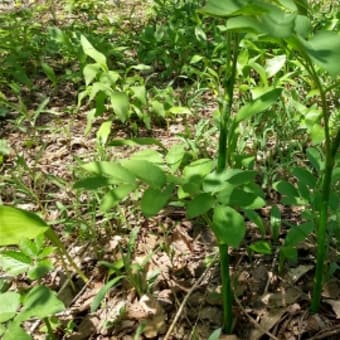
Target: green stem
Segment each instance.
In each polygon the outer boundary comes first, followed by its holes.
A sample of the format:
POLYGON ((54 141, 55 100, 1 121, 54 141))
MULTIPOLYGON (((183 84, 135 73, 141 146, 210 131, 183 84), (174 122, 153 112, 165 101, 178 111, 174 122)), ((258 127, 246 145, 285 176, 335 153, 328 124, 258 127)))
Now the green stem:
POLYGON ((307 62, 309 66, 309 72, 314 80, 320 92, 322 112, 323 116, 325 137, 325 154, 326 158, 325 163, 325 170, 321 192, 320 215, 317 230, 317 250, 316 267, 314 277, 311 307, 311 312, 314 313, 318 312, 320 305, 323 276, 323 271, 327 250, 326 234, 327 230, 328 214, 329 201, 331 185, 332 173, 334 166, 336 153, 340 142, 340 133, 338 132, 332 144, 329 125, 329 114, 325 91, 310 59, 308 57, 307 62))
POLYGON ((230 334, 232 330, 233 317, 232 312, 232 305, 233 299, 231 290, 231 286, 229 268, 229 262, 228 245, 219 245, 220 259, 220 266, 222 282, 222 286, 223 308, 224 312, 223 317, 223 324, 222 331, 226 334, 230 334))
MULTIPOLYGON (((71 256, 68 253, 66 249, 62 243, 59 238, 53 230, 54 229, 50 228, 49 229, 46 233, 46 235, 49 239, 57 248, 61 255, 62 258, 63 254, 67 259, 68 261, 74 269, 79 276, 85 283, 88 282, 88 278, 86 276, 73 260, 71 256)), ((67 270, 67 268, 64 269, 67 270)))

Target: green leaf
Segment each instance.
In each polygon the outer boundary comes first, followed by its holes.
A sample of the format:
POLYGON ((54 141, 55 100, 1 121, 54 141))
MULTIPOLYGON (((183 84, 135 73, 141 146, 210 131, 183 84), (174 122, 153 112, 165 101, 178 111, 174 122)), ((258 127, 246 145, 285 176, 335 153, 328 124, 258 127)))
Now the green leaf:
POLYGON ((32 340, 32 337, 27 334, 20 326, 19 324, 15 322, 11 322, 7 328, 6 332, 3 337, 2 340, 32 340))
POLYGON ((86 55, 90 57, 99 64, 103 67, 104 66, 106 70, 107 69, 106 62, 106 56, 100 52, 96 50, 93 46, 84 35, 81 35, 81 43, 83 50, 86 55))
POLYGON ((259 214, 252 210, 244 209, 244 212, 246 216, 249 220, 257 225, 260 231, 262 237, 264 237, 264 236, 266 232, 264 224, 262 219, 259 214))
POLYGON ((230 201, 229 203, 230 205, 238 208, 253 209, 259 209, 265 206, 266 203, 264 199, 256 193, 252 192, 251 190, 247 190, 247 188, 235 188, 232 192, 230 197, 230 201))
POLYGON ((57 78, 55 73, 52 67, 50 66, 46 63, 42 62, 41 65, 44 72, 50 81, 54 84, 58 83, 57 82, 57 78))
POLYGON ((105 194, 105 195, 102 200, 100 205, 100 209, 101 211, 106 212, 115 206, 119 203, 130 194, 130 193, 136 189, 136 185, 134 184, 122 184, 105 194))
POLYGON ((11 245, 19 244, 23 238, 27 238, 31 239, 36 237, 41 234, 47 231, 49 227, 42 219, 35 214, 24 210, 8 206, 3 206, 3 204, 0 208, 0 246, 11 245))
POLYGON ((340 37, 339 33, 328 31, 320 31, 314 35, 314 37, 307 41, 302 38, 299 39, 305 51, 314 62, 334 76, 340 73, 340 37))
POLYGON ((290 183, 282 180, 277 182, 273 184, 274 189, 278 191, 281 195, 285 196, 285 203, 288 204, 298 204, 298 199, 299 195, 295 187, 290 183))
POLYGON ((11 291, 0 294, 0 323, 6 322, 14 317, 20 305, 20 296, 18 293, 12 292, 9 292, 11 291))
POLYGON ((302 167, 294 167, 291 172, 298 180, 298 181, 303 183, 304 185, 310 187, 308 188, 312 189, 316 186, 317 180, 311 172, 306 169, 302 167))
POLYGON ((281 87, 267 92, 252 102, 245 104, 239 111, 236 115, 235 119, 236 123, 238 123, 243 120, 250 118, 250 117, 267 109, 276 102, 280 95, 282 91, 281 87))
POLYGON ((186 154, 185 147, 183 144, 174 144, 169 150, 166 156, 166 161, 169 166, 169 167, 173 173, 179 168, 186 154))
POLYGON ((97 143, 100 145, 105 146, 108 139, 111 133, 112 121, 105 121, 107 122, 103 122, 99 128, 96 134, 97 143))
POLYGON ((214 166, 214 162, 210 159, 200 159, 191 163, 184 168, 183 173, 184 177, 188 179, 194 176, 198 176, 203 177, 209 174, 212 170, 214 166))
POLYGON ((146 145, 156 145, 160 147, 165 150, 167 149, 164 146, 158 139, 150 137, 135 137, 137 138, 123 139, 116 139, 109 143, 109 146, 127 146, 146 145))
POLYGON ((96 78, 97 74, 100 72, 101 68, 101 66, 97 63, 91 63, 93 64, 88 64, 84 67, 83 72, 84 77, 86 86, 90 85, 92 81, 96 78))
POLYGON ((24 254, 20 252, 14 251, 3 251, 0 255, 0 266, 7 274, 12 275, 16 275, 24 273, 28 271, 32 264, 32 260, 24 254))
POLYGON ((148 161, 144 160, 135 160, 132 159, 128 160, 123 160, 119 163, 125 168, 137 177, 154 188, 160 188, 164 185, 166 177, 162 169, 154 164, 148 161))
POLYGON ((54 314, 62 311, 65 309, 64 305, 62 301, 58 299, 57 294, 48 288, 44 286, 36 286, 31 289, 24 299, 23 304, 23 309, 20 313, 15 319, 16 322, 19 322, 27 320, 33 317, 41 319, 54 315, 54 314))
POLYGON ((251 244, 248 248, 253 251, 257 253, 264 254, 268 254, 268 255, 272 254, 272 251, 270 243, 268 241, 260 240, 262 241, 257 241, 251 244))
POLYGON ((99 291, 96 295, 91 304, 90 310, 92 314, 94 312, 99 308, 102 301, 107 293, 110 289, 121 281, 124 277, 125 276, 118 276, 111 280, 106 283, 99 291))
POLYGON ((225 1, 217 0, 208 0, 205 6, 199 11, 203 13, 216 16, 227 17, 233 15, 239 14, 241 9, 251 2, 251 0, 223 0, 225 1))
POLYGON ((235 247, 239 247, 240 244, 244 237, 246 229, 245 223, 243 217, 237 211, 230 207, 222 206, 218 206, 214 208, 212 229, 216 237, 219 244, 225 244, 229 246, 235 247))
POLYGON ((208 339, 209 340, 219 340, 222 333, 222 329, 221 328, 217 328, 219 329, 214 330, 210 335, 208 339))
POLYGON ((277 241, 280 233, 281 225, 282 221, 281 220, 281 212, 277 205, 273 205, 271 210, 270 221, 272 236, 274 241, 277 241))
POLYGON ((152 163, 159 164, 157 165, 162 165, 163 163, 163 155, 159 152, 155 150, 151 149, 147 149, 139 151, 138 151, 134 153, 130 156, 131 159, 142 160, 146 160, 152 163))
POLYGON ((73 186, 76 189, 95 190, 99 189, 97 188, 108 186, 113 184, 117 184, 117 180, 116 179, 102 176, 92 176, 94 177, 90 177, 82 179, 76 182, 73 186))
POLYGON ((141 200, 141 207, 143 214, 147 217, 151 217, 157 214, 168 202, 171 197, 173 192, 174 186, 175 185, 171 184, 167 186, 167 188, 163 191, 156 189, 150 188, 145 191, 141 200))
POLYGON ((110 95, 110 100, 113 110, 120 120, 121 122, 125 122, 129 116, 129 100, 128 96, 124 93, 115 92, 110 95))
POLYGON ((144 85, 140 85, 142 86, 131 86, 130 89, 131 89, 133 93, 133 97, 137 99, 140 103, 140 104, 145 105, 147 104, 146 93, 146 89, 144 85))
POLYGON ((82 165, 82 168, 89 172, 93 173, 99 176, 105 176, 110 177, 110 183, 115 184, 135 184, 135 176, 120 164, 115 162, 103 161, 101 162, 93 162, 82 165))
POLYGON ((294 247, 299 243, 305 240, 314 229, 314 224, 311 222, 307 222, 302 224, 295 226, 290 229, 289 230, 286 237, 284 245, 286 247, 294 247))
POLYGON ((204 214, 210 210, 214 205, 215 201, 214 197, 207 193, 203 193, 197 196, 188 203, 187 206, 186 210, 187 218, 191 219, 199 216, 204 214))
POLYGON ((279 55, 267 60, 266 59, 265 69, 267 77, 270 78, 272 77, 280 71, 284 65, 286 61, 286 55, 279 55))

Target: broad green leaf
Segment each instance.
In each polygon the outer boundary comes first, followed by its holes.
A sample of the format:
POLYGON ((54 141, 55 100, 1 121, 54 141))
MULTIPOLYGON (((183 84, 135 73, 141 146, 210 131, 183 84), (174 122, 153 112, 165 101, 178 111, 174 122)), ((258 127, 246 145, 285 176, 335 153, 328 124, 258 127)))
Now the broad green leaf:
POLYGON ((226 169, 225 171, 221 172, 215 172, 215 171, 208 174, 204 179, 203 184, 203 188, 204 192, 210 193, 214 194, 220 192, 226 188, 230 188, 230 184, 228 180, 231 176, 231 169, 226 169))
POLYGON ((217 328, 219 329, 214 330, 210 335, 208 339, 209 340, 219 340, 222 333, 222 329, 221 328, 217 328))
POLYGON ((299 195, 297 189, 290 183, 286 181, 282 180, 277 182, 273 184, 274 189, 278 191, 280 194, 284 196, 282 201, 286 204, 298 204, 298 199, 299 195))
POLYGON ((325 163, 322 156, 320 152, 317 148, 312 147, 308 147, 306 152, 307 156, 308 159, 314 168, 318 172, 322 171, 324 169, 325 163))
POLYGON ((111 132, 112 122, 113 121, 106 121, 102 123, 98 130, 96 134, 97 143, 100 145, 105 146, 109 137, 111 132))
POLYGON ((83 50, 86 55, 90 57, 96 62, 102 66, 106 65, 105 66, 105 68, 107 68, 106 63, 106 56, 100 52, 96 50, 93 46, 84 35, 81 35, 81 43, 83 50))
POLYGON ((162 191, 162 190, 150 188, 145 191, 141 200, 141 208, 143 213, 146 217, 150 217, 156 215, 168 202, 172 195, 174 187, 174 185, 170 184, 166 189, 162 191))
POLYGON ((159 152, 155 150, 151 149, 147 149, 139 151, 138 151, 134 153, 130 156, 131 159, 142 160, 146 160, 152 163, 159 164, 157 165, 162 165, 163 163, 163 155, 159 152))
POLYGON ((297 261, 298 257, 298 253, 296 247, 284 246, 280 248, 280 254, 285 258, 290 260, 291 261, 297 261))
POLYGON ((58 298, 56 293, 48 288, 44 286, 34 286, 25 297, 23 303, 23 309, 20 313, 14 320, 18 322, 27 320, 33 317, 41 319, 54 315, 56 313, 63 311, 65 308, 63 302, 58 298))
POLYGON ((266 230, 262 219, 259 214, 252 210, 244 209, 245 216, 252 222, 256 224, 258 227, 260 231, 262 237, 264 237, 266 232, 266 230))
POLYGON ((276 102, 280 95, 282 91, 281 87, 270 91, 257 98, 255 101, 245 104, 239 111, 236 115, 235 120, 237 124, 241 121, 249 118, 255 114, 259 113, 266 110, 267 109, 276 102))
POLYGON ((101 202, 100 206, 100 210, 104 212, 108 211, 109 210, 118 204, 125 198, 133 191, 137 188, 135 184, 122 184, 105 194, 101 202))
POLYGON ((303 15, 298 15, 295 21, 295 32, 299 35, 304 38, 306 38, 312 33, 313 29, 312 24, 309 18, 303 15))
POLYGON ((113 110, 120 120, 121 122, 125 122, 129 116, 129 100, 128 96, 124 93, 114 92, 114 93, 110 95, 110 100, 113 110))
POLYGON ((32 260, 27 256, 20 252, 14 251, 3 251, 0 255, 0 268, 8 274, 11 275, 16 275, 21 274, 26 272, 31 268, 32 264, 32 260))
POLYGON ((0 294, 0 323, 6 322, 14 317, 20 305, 20 296, 18 293, 9 291, 4 293, 0 294))
POLYGON ((197 55, 197 54, 193 56, 190 61, 190 64, 195 64, 199 62, 204 59, 204 57, 200 55, 197 55))
POLYGON ((101 176, 92 176, 94 177, 90 177, 82 179, 76 182, 73 187, 77 189, 82 188, 82 189, 91 190, 96 190, 101 187, 108 186, 113 184, 117 184, 117 180, 113 178, 101 176))
POLYGON ((27 238, 31 239, 36 237, 41 234, 47 231, 49 227, 42 219, 35 214, 24 210, 8 206, 3 206, 3 204, 0 208, 0 246, 11 245, 19 244, 23 238, 27 238))
POLYGON ((253 251, 257 253, 264 254, 268 254, 269 256, 272 252, 271 246, 269 242, 268 241, 260 240, 262 241, 257 241, 251 244, 248 248, 253 251))
POLYGON ((123 166, 116 162, 103 161, 101 162, 93 162, 82 165, 82 168, 89 172, 93 173, 99 176, 105 176, 110 177, 110 183, 115 184, 135 184, 135 176, 123 167, 123 166))
POLYGON ((180 114, 191 114, 191 112, 189 108, 181 106, 173 106, 168 109, 168 112, 175 115, 180 114))
POLYGON ((137 99, 142 105, 146 105, 147 101, 146 96, 146 89, 144 85, 140 85, 142 86, 131 86, 130 89, 131 89, 133 93, 133 97, 137 99))
POLYGON ((325 136, 324 127, 317 123, 318 124, 314 124, 309 130, 311 137, 313 145, 322 143, 325 139, 325 136))
POLYGON ((326 31, 320 31, 314 35, 311 39, 307 41, 300 37, 300 41, 304 49, 304 50, 314 62, 320 66, 332 75, 335 76, 340 73, 340 34, 336 32, 326 31))
POLYGON ((272 77, 280 71, 284 65, 286 61, 286 55, 279 55, 267 60, 266 59, 265 69, 268 78, 271 78, 272 77))
POLYGON ((202 178, 207 175, 211 172, 214 166, 214 162, 210 159, 200 159, 198 160, 193 162, 188 165, 184 168, 183 173, 184 177, 189 179, 189 178, 194 176, 196 175, 202 177, 202 178))
POLYGON ((99 291, 94 298, 91 304, 91 313, 95 312, 99 307, 105 296, 112 287, 119 283, 124 277, 125 276, 118 276, 111 280, 106 283, 99 291))
POLYGON ((123 160, 120 162, 122 166, 132 173, 137 177, 154 188, 160 188, 164 185, 166 177, 162 169, 154 164, 148 161, 144 160, 135 160, 131 159, 129 160, 123 160))
POLYGON ((106 72, 105 72, 101 74, 99 81, 101 83, 103 83, 109 86, 109 87, 113 87, 116 83, 117 81, 120 77, 119 73, 111 70, 106 72))
POLYGON ((307 222, 302 224, 294 226, 295 227, 290 228, 285 239, 284 247, 285 246, 294 247, 299 243, 305 240, 314 229, 314 226, 312 222, 307 222))
POLYGON ((235 188, 232 192, 230 197, 230 201, 229 204, 234 207, 240 208, 251 209, 259 209, 265 206, 266 202, 265 201, 262 197, 257 194, 250 191, 246 190, 243 188, 235 188))
POLYGON ((217 16, 226 17, 234 15, 237 15, 248 12, 252 9, 252 5, 253 5, 254 11, 257 10, 257 13, 262 11, 264 7, 257 7, 253 4, 251 4, 252 0, 223 0, 225 1, 217 0, 208 0, 206 4, 200 11, 201 13, 217 16), (249 5, 251 6, 246 6, 249 5))
POLYGON ((202 193, 191 200, 187 205, 186 210, 187 218, 191 219, 199 216, 204 214, 210 210, 214 205, 215 201, 214 197, 207 193, 202 193))
POLYGON ((50 81, 55 84, 57 83, 57 78, 55 73, 52 67, 46 63, 42 62, 41 65, 44 72, 50 81))
POLYGON ((219 244, 225 244, 237 248, 240 244, 244 237, 246 229, 244 220, 242 216, 237 211, 230 207, 224 206, 218 206, 214 208, 212 229, 216 237, 219 244))
POLYGON ((179 168, 186 154, 185 147, 183 144, 174 144, 169 150, 166 156, 166 161, 169 166, 169 167, 173 173, 179 168))
POLYGON ((109 143, 110 146, 123 146, 128 145, 126 146, 145 145, 156 145, 160 147, 165 150, 166 149, 164 146, 158 139, 150 137, 136 137, 138 138, 122 139, 116 139, 109 143))
POLYGON ((6 332, 3 337, 2 340, 32 340, 32 337, 25 332, 23 328, 17 323, 15 322, 11 322, 8 326, 6 332))
POLYGON ((154 112, 156 115, 157 116, 165 118, 165 111, 164 104, 156 100, 152 100, 150 104, 151 104, 152 112, 154 112))
POLYGON ((84 67, 83 72, 84 77, 86 86, 90 85, 93 80, 94 80, 101 69, 101 66, 97 63, 91 63, 93 64, 88 64, 84 67))

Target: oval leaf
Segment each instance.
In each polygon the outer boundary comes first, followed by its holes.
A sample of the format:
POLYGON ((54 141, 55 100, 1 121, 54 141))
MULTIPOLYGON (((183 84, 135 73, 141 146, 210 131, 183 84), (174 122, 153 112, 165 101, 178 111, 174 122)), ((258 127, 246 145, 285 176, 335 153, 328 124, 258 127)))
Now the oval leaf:
POLYGON ((43 233, 47 231, 49 227, 42 219, 35 214, 24 210, 8 206, 0 206, 0 246, 8 245, 12 245, 19 244, 23 238, 27 238, 32 239, 43 233))
POLYGON ((217 206, 214 210, 213 221, 212 228, 215 235, 219 244, 225 244, 229 246, 235 247, 239 247, 240 244, 244 237, 246 228, 243 216, 238 213, 237 211, 230 207, 222 206, 217 206))
POLYGON ((164 185, 166 178, 164 173, 162 169, 156 165, 148 161, 144 160, 135 160, 132 159, 128 160, 122 160, 121 165, 140 179, 154 188, 160 188, 164 185))
POLYGON ((215 200, 214 197, 207 193, 202 193, 189 202, 187 206, 187 216, 189 219, 194 218, 203 214, 209 211, 214 205, 215 200))

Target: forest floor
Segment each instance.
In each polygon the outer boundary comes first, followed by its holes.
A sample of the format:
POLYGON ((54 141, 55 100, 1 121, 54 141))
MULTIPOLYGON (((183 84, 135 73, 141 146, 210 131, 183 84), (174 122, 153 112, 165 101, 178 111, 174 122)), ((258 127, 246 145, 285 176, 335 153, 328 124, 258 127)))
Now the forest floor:
MULTIPOLYGON (((127 146, 106 147, 104 152, 98 148, 96 133, 101 121, 95 122, 91 131, 85 136, 87 105, 76 111, 78 86, 67 80, 54 87, 43 73, 33 79, 33 87, 21 89, 21 96, 27 108, 25 116, 13 108, 0 122, 0 138, 6 140, 9 150, 0 166, 2 203, 41 213, 57 232, 74 260, 90 278, 86 284, 72 273, 73 286, 59 260, 55 260, 55 269, 40 281, 56 291, 67 309, 57 315, 56 339, 94 339, 208 339, 212 332, 221 326, 222 318, 221 283, 217 248, 213 234, 202 221, 186 219, 185 211, 180 208, 166 208, 154 218, 144 218, 133 198, 114 208, 112 212, 103 214, 97 211, 96 196, 73 189, 73 185, 79 177, 79 164, 94 160, 104 153, 107 160, 121 159, 142 148, 127 146), (130 271, 110 289, 95 312, 90 310, 94 298, 103 286, 112 279, 112 266, 121 260, 130 245, 132 249, 130 271), (48 96, 48 105, 36 117, 37 107, 48 96), (142 287, 143 294, 138 294, 138 287, 142 287)), ((247 235, 240 249, 231 250, 231 269, 234 292, 234 335, 219 337, 227 340, 242 339, 340 339, 340 271, 324 284, 320 313, 309 314, 310 296, 315 265, 315 237, 309 238, 299 244, 299 263, 285 263, 282 270, 278 272, 278 250, 286 232, 283 225, 278 244, 274 245, 272 254, 249 254, 248 245, 261 238, 255 225, 248 221, 247 235)), ((167 147, 183 141, 182 135, 194 136, 199 122, 212 116, 217 105, 206 92, 195 109, 195 115, 190 117, 178 116, 167 123, 153 126, 151 130, 139 126, 138 131, 118 122, 112 127, 111 138, 154 137, 167 147)), ((147 10, 145 2, 121 1, 120 6, 114 6, 112 17, 121 16, 122 30, 142 28, 147 10)), ((278 205, 285 225, 301 223, 301 209, 282 206, 274 194, 269 193, 267 206, 259 210, 265 226, 269 225, 271 205, 278 205)), ((39 321, 28 322, 25 326, 34 339, 44 339, 43 323, 39 321)), ((13 280, 12 285, 21 291, 35 284, 21 274, 13 280)), ((217 138, 215 131, 201 145, 209 155, 213 155, 217 138)), ((60 27, 66 19, 57 7, 55 11, 60 27)), ((14 104, 17 100, 8 89, 2 89, 14 104)), ((41 20, 53 20, 48 12, 42 12, 41 20)), ((332 248, 329 256, 338 257, 338 251, 332 248)), ((184 90, 178 86, 175 91, 179 97, 184 90)), ((214 129, 212 119, 207 128, 214 129)), ((58 66, 58 59, 51 62, 58 66)))

